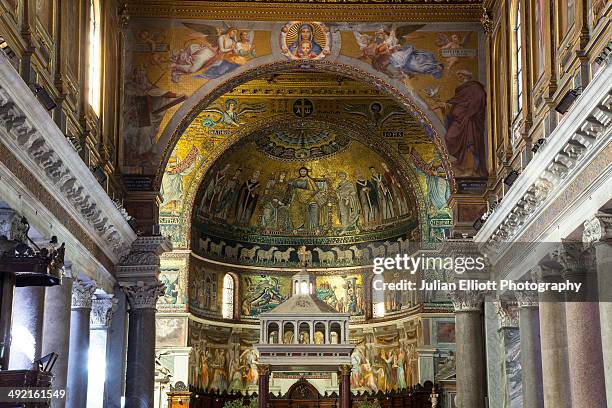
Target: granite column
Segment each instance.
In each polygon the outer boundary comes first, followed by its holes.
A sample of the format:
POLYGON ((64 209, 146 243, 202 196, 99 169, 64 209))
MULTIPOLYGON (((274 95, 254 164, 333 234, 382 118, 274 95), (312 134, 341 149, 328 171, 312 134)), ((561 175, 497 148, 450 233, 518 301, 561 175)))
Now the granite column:
POLYGON ((539 305, 537 293, 533 292, 515 292, 518 303, 520 342, 520 354, 523 407, 538 408, 544 408, 543 386, 541 345, 539 311, 539 305))

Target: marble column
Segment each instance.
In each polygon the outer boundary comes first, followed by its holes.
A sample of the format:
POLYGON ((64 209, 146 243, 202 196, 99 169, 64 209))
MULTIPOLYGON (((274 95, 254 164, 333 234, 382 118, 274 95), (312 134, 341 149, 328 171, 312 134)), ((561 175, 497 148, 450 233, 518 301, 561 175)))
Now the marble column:
POLYGON ((9 370, 37 370, 37 362, 40 358, 42 354, 43 322, 44 317, 45 287, 17 287, 14 294, 12 323, 11 334, 12 339, 10 353, 9 370))
POLYGON ((155 323, 156 305, 158 298, 164 293, 164 286, 161 282, 146 283, 141 280, 132 285, 123 286, 129 303, 128 345, 125 405, 126 408, 148 408, 153 405, 154 397, 155 363, 155 336, 156 328, 155 323))
POLYGON ((105 408, 121 408, 122 397, 125 395, 126 351, 127 345, 127 301, 124 292, 116 287, 113 299, 117 302, 115 306, 116 310, 112 315, 108 340, 109 344, 107 362, 107 376, 104 394, 105 408))
MULTIPOLYGON (((67 384, 67 379, 69 355, 70 322, 73 279, 70 267, 64 267, 65 272, 61 280, 61 284, 56 286, 47 288, 45 296, 45 310, 43 330, 43 345, 42 354, 45 355, 54 352, 58 354, 57 360, 53 368, 53 375, 52 388, 55 390, 66 390, 67 384)), ((66 399, 52 399, 50 404, 51 408, 64 408, 66 399)))
POLYGON ((544 408, 541 343, 538 294, 535 292, 514 292, 518 303, 520 342, 520 351, 522 394, 523 407, 528 408, 544 408))
POLYGON ((503 371, 504 397, 505 401, 504 406, 513 407, 520 406, 522 399, 521 397, 522 393, 520 355, 521 355, 520 342, 518 308, 516 304, 512 301, 502 300, 495 301, 499 322, 499 328, 498 333, 501 343, 503 353, 503 357, 501 361, 503 371))
MULTIPOLYGON (((567 339, 565 319, 564 295, 556 292, 549 291, 539 295, 540 302, 539 311, 541 348, 542 358, 542 371, 546 374, 543 379, 544 407, 549 408, 571 408, 567 339)), ((536 281, 541 282, 561 282, 561 273, 559 269, 554 269, 540 264, 532 272, 536 281)))
POLYGON ((351 408, 351 398, 350 381, 351 365, 345 364, 340 365, 340 374, 341 378, 339 382, 341 387, 340 391, 341 401, 340 408, 351 408))
POLYGON ((482 309, 484 294, 480 292, 464 291, 458 291, 450 295, 454 305, 456 324, 456 379, 458 408, 485 408, 484 363, 483 318, 482 309))
POLYGON ((258 375, 258 408, 267 408, 267 400, 269 392, 269 385, 270 365, 262 364, 257 365, 258 375))
POLYGON ((90 315, 92 304, 92 297, 96 287, 95 282, 77 279, 73 282, 70 327, 70 336, 66 396, 66 408, 85 408, 87 404, 88 373, 89 371, 88 362, 88 358, 90 334, 90 315))
POLYGON ((606 392, 608 408, 612 408, 612 277, 610 273, 612 270, 612 215, 604 213, 599 213, 596 216, 584 223, 583 241, 585 245, 594 247, 595 251, 595 261, 597 273, 599 296, 598 295, 601 331, 601 335, 606 392))
POLYGON ((99 368, 94 372, 90 373, 88 381, 87 400, 87 408, 102 408, 107 406, 104 400, 106 381, 108 377, 117 374, 108 371, 107 366, 107 360, 109 348, 108 335, 110 325, 116 302, 112 295, 102 294, 95 294, 92 303, 92 309, 90 319, 90 336, 89 359, 89 366, 99 368))
POLYGON ((599 304, 589 295, 597 290, 596 276, 594 270, 594 250, 584 250, 582 242, 578 243, 563 242, 560 246, 556 259, 563 265, 563 277, 574 282, 581 282, 585 288, 578 294, 569 294, 565 305, 567 333, 568 359, 570 370, 571 397, 572 407, 584 407, 603 408, 607 407, 603 358, 599 317, 599 304))

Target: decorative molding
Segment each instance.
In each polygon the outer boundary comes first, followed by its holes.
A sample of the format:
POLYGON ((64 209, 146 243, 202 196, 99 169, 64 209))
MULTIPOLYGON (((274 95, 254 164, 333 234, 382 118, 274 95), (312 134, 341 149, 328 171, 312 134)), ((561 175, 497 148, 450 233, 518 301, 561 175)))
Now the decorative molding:
POLYGON ((170 15, 174 18, 187 18, 248 21, 289 21, 302 20, 309 21, 386 22, 421 22, 444 21, 479 21, 481 5, 477 0, 438 0, 434 1, 422 0, 322 0, 307 1, 281 0, 229 1, 225 2, 204 0, 196 1, 179 0, 168 2, 164 1, 132 0, 127 5, 127 11, 120 15, 128 15, 132 18, 141 17, 166 17, 170 15))
POLYGON ((116 276, 119 282, 125 281, 132 282, 136 279, 140 279, 147 280, 156 279, 160 269, 160 256, 164 253, 172 251, 172 245, 169 239, 163 236, 159 235, 157 236, 140 236, 133 242, 129 253, 123 256, 116 268, 116 276))
POLYGON ((583 243, 587 246, 594 245, 601 242, 612 242, 612 214, 599 213, 592 218, 592 219, 585 221, 582 239, 583 243))
POLYGON ((500 324, 500 328, 518 328, 518 308, 516 303, 503 300, 498 300, 494 302, 499 319, 500 324))
POLYGON ((594 251, 590 248, 585 249, 583 243, 581 242, 562 241, 558 248, 551 252, 550 255, 551 259, 561 265, 563 269, 563 277, 576 273, 583 273, 594 270, 595 264, 595 256, 594 251))
POLYGON ((481 291, 456 290, 458 291, 452 291, 449 295, 454 307, 454 312, 481 312, 485 293, 481 291))
POLYGON ((111 324, 112 317, 117 308, 118 299, 110 296, 102 296, 94 295, 92 302, 92 308, 90 318, 90 325, 96 327, 108 328, 111 324))
POLYGON ((487 220, 474 239, 487 247, 501 253, 505 244, 523 235, 535 218, 535 214, 543 211, 568 184, 595 156, 608 141, 612 127, 612 66, 608 66, 588 86, 548 139, 548 143, 543 146, 526 168, 499 205, 487 220))
POLYGON ((5 136, 3 142, 46 188, 49 192, 61 202, 74 218, 92 237, 97 244, 112 260, 116 261, 125 253, 136 236, 124 217, 111 200, 66 138, 57 127, 10 64, 5 56, 0 54, 0 129, 5 136))
POLYGON ((517 306, 520 308, 535 307, 539 307, 539 297, 538 292, 534 291, 515 291, 514 293, 517 300, 517 306))
POLYGON ((96 283, 93 281, 86 281, 78 278, 73 281, 72 292, 72 301, 71 305, 72 309, 92 309, 92 297, 96 289, 96 283))
POLYGON ((532 269, 531 272, 532 279, 538 283, 546 282, 550 282, 552 281, 561 279, 561 268, 555 268, 543 265, 538 265, 532 269))
POLYGON ((165 289, 165 285, 158 281, 148 284, 142 281, 139 281, 134 284, 121 286, 124 292, 125 292, 130 306, 132 310, 145 309, 156 309, 156 304, 159 297, 163 295, 165 289))

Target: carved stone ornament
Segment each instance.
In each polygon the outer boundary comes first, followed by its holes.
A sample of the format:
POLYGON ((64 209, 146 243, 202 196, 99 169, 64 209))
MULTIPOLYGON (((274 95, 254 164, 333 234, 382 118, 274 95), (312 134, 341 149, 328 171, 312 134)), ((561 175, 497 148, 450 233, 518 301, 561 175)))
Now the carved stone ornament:
POLYGON ((518 327, 518 309, 516 303, 506 301, 502 300, 495 301, 496 311, 498 315, 501 328, 514 328, 518 327))
POLYGON ((93 281, 87 281, 79 279, 75 279, 73 283, 72 290, 72 309, 92 309, 92 297, 96 289, 96 283, 93 281))
POLYGON ((121 214, 116 208, 61 132, 57 127, 41 126, 35 117, 45 114, 36 102, 32 104, 32 108, 28 110, 28 96, 34 97, 18 75, 0 55, 0 78, 7 81, 0 81, 0 130, 7 139, 8 147, 13 150, 20 160, 27 160, 37 167, 38 174, 46 180, 40 180, 54 189, 58 195, 67 200, 84 223, 90 226, 89 230, 107 246, 111 248, 117 258, 121 257, 127 250, 135 235, 121 214), (12 95, 16 92, 23 92, 25 101, 17 100, 12 95), (10 84, 11 90, 2 86, 10 84))
MULTIPOLYGON (((515 183, 514 190, 523 189, 524 193, 518 194, 512 203, 505 202, 490 215, 481 230, 483 234, 490 234, 478 238, 487 242, 487 247, 497 250, 504 243, 511 241, 524 227, 539 209, 562 189, 564 184, 580 167, 582 161, 594 151, 595 147, 608 140, 612 126, 612 92, 608 89, 604 97, 600 96, 603 89, 589 86, 581 97, 581 105, 589 105, 581 111, 577 105, 570 114, 580 115, 581 120, 570 121, 557 129, 554 135, 559 137, 546 146, 547 154, 538 154, 515 183), (530 180, 521 184, 522 179, 530 180), (489 231, 488 224, 493 226, 489 231), (529 177, 538 174, 533 178, 529 177)), ((592 241, 597 232, 605 223, 604 219, 610 220, 610 216, 600 217, 600 227, 591 220, 585 226, 586 239, 592 241)), ((601 80, 610 75, 608 71, 601 73, 601 80)))
POLYGON ((118 300, 116 298, 108 296, 102 297, 95 296, 92 300, 92 308, 90 318, 90 322, 91 326, 106 327, 110 326, 113 314, 117 307, 118 300))
POLYGON ((129 304, 132 309, 155 309, 158 298, 164 294, 165 286, 162 282, 146 283, 142 281, 139 281, 132 285, 123 286, 123 289, 126 294, 129 304))
POLYGON ((585 246, 588 246, 599 242, 612 241, 612 215, 603 213, 600 213, 591 219, 586 221, 584 224, 584 230, 582 239, 585 246))
POLYGON ((452 291, 449 295, 454 307, 455 312, 481 312, 485 293, 481 291, 472 291, 464 290, 460 291, 459 290, 455 291, 452 291))
POLYGON ((593 251, 588 249, 585 250, 582 242, 571 242, 565 241, 560 244, 559 247, 550 254, 551 258, 562 266, 564 275, 585 272, 593 269, 595 260, 593 251))
POLYGON ((259 376, 268 376, 270 373, 270 365, 266 364, 257 364, 257 369, 259 376))
POLYGON ((538 292, 534 291, 515 291, 514 293, 517 300, 517 304, 519 308, 534 307, 539 307, 539 297, 538 292))

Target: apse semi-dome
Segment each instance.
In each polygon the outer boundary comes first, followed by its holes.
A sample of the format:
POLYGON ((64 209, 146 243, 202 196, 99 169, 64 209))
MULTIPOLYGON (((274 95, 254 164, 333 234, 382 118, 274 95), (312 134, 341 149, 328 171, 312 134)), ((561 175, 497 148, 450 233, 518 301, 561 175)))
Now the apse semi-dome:
POLYGON ((418 228, 418 213, 411 185, 383 150, 323 122, 309 121, 296 121, 253 133, 236 144, 219 158, 204 176, 195 199, 192 215, 192 246, 195 253, 206 258, 240 265, 299 266, 300 260, 312 266, 331 267, 368 264, 373 257, 395 254, 407 245, 409 238, 418 228))

